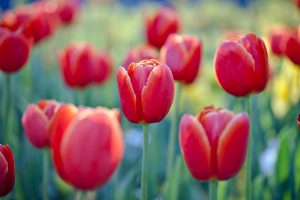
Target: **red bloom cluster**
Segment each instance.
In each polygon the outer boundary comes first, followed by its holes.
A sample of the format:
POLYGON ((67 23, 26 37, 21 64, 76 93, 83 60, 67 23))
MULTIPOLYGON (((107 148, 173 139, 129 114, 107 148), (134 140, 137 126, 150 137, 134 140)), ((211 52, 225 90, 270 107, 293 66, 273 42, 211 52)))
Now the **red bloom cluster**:
POLYGON ((161 48, 164 44, 170 34, 178 32, 180 28, 180 24, 178 15, 177 14, 173 9, 165 7, 161 7, 153 16, 148 16, 146 20, 146 29, 145 31, 148 44, 152 45, 158 48, 161 48))
POLYGON ((235 114, 225 109, 217 109, 211 106, 205 108, 195 117, 186 114, 181 118, 180 125, 179 136, 181 151, 185 161, 193 177, 199 180, 208 180, 214 178, 218 180, 226 180, 236 175, 241 168, 244 162, 246 156, 249 133, 249 119, 246 113, 235 114))
POLYGON ((59 24, 68 24, 72 22, 77 12, 77 3, 70 1, 62 1, 58 3, 54 1, 40 1, 40 2, 18 7, 13 10, 8 11, 3 14, 0 26, 5 27, 13 31, 20 30, 28 39, 32 39, 35 44, 41 41, 51 35, 55 30, 59 24))
POLYGON ((100 107, 94 109, 83 107, 78 108, 71 104, 62 104, 52 100, 41 100, 37 105, 29 104, 22 118, 22 123, 27 137, 32 144, 38 148, 47 147, 51 148, 54 165, 61 178, 76 188, 83 190, 91 190, 103 185, 108 181, 119 164, 123 156, 124 147, 123 146, 122 132, 119 121, 120 120, 119 111, 115 109, 111 110, 100 107))
POLYGON ((243 37, 234 39, 227 41, 223 42, 218 49, 215 56, 215 75, 217 79, 220 86, 226 91, 231 94, 235 96, 244 96, 248 95, 252 93, 258 93, 264 90, 267 84, 269 76, 269 67, 267 53, 265 45, 263 41, 255 35, 251 33, 243 37))
POLYGON ((91 45, 87 44, 73 44, 66 48, 59 56, 61 73, 64 79, 66 85, 72 88, 83 88, 89 85, 94 84, 100 84, 109 78, 112 72, 112 60, 110 56, 107 52, 103 51, 97 52, 91 45))
POLYGON ((14 186, 15 182, 15 169, 14 158, 11 150, 9 146, 7 145, 5 146, 0 144, 0 189, 0 197, 6 196, 7 194, 11 192, 14 186))

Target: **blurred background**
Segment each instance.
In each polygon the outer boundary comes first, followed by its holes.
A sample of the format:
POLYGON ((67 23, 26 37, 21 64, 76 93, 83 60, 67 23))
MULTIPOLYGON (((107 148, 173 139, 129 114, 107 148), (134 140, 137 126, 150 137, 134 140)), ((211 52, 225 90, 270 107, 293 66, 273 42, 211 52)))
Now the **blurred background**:
MULTIPOLYGON (((211 104, 220 107, 224 107, 240 112, 245 110, 244 98, 235 98, 227 94, 218 86, 213 73, 213 63, 215 51, 222 40, 233 31, 243 33, 254 32, 264 39, 269 49, 268 32, 274 24, 284 24, 290 26, 298 26, 300 19, 300 12, 291 0, 176 0, 172 1, 162 0, 80 0, 81 6, 76 20, 72 25, 61 28, 53 35, 33 48, 29 62, 23 70, 12 76, 13 106, 10 123, 12 147, 15 155, 17 175, 15 188, 11 199, 42 199, 42 193, 42 152, 32 147, 25 137, 20 121, 27 104, 42 99, 55 99, 59 101, 85 105, 94 107, 99 105, 111 108, 120 107, 116 79, 116 70, 122 63, 126 55, 127 51, 145 42, 144 34, 145 18, 148 13, 152 13, 162 4, 167 4, 175 7, 182 21, 182 28, 181 33, 195 35, 203 41, 203 58, 199 75, 196 82, 189 86, 184 87, 182 97, 180 101, 180 114, 187 113, 196 114, 204 107, 211 104), (114 64, 114 72, 109 81, 100 86, 92 86, 82 90, 72 90, 65 85, 61 77, 57 57, 59 52, 73 42, 90 42, 98 49, 105 49, 111 53, 114 64)), ((291 194, 295 193, 300 199, 300 148, 298 144, 298 137, 299 131, 296 125, 296 115, 300 111, 299 90, 296 85, 296 80, 298 67, 286 59, 277 58, 269 51, 270 65, 274 73, 265 92, 254 96, 253 105, 253 131, 256 143, 254 153, 258 159, 254 164, 254 177, 255 199, 292 199, 291 194)), ((142 127, 130 123, 123 117, 122 122, 126 151, 122 162, 118 170, 113 177, 104 187, 97 190, 96 199, 115 200, 123 200, 138 199, 140 192, 140 180, 142 145, 142 127)), ((166 149, 170 124, 170 115, 161 122, 150 126, 149 191, 149 199, 161 199, 165 177, 166 149)), ((174 192, 178 194, 178 199, 208 199, 208 183, 195 181, 189 173, 182 159, 177 145, 176 153, 177 157, 174 175, 174 192)), ((236 177, 228 181, 220 183, 219 190, 219 199, 244 199, 244 189, 245 171, 244 167, 236 177)), ((73 199, 74 190, 62 181, 51 167, 50 175, 49 194, 49 199, 73 199)), ((0 5, 3 11, 20 5, 33 2, 26 0, 1 0, 0 5)), ((4 76, 0 73, 0 94, 3 94, 4 76)), ((4 118, 0 124, 2 130, 4 118)), ((1 103, 4 97, 0 95, 1 103)))

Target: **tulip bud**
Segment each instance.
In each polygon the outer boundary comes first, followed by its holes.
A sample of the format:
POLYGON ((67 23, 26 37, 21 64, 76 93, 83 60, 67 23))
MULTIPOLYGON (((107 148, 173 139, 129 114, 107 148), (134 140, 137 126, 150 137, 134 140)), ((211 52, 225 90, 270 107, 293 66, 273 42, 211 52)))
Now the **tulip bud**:
POLYGON ((246 156, 247 146, 249 134, 249 120, 246 113, 235 114, 225 109, 217 109, 212 106, 207 107, 205 109, 195 117, 186 114, 181 118, 179 132, 179 137, 181 152, 188 167, 193 177, 198 180, 208 180, 215 178, 218 180, 226 180, 234 176, 238 173, 242 166, 246 156))
POLYGON ((75 2, 71 1, 63 1, 63 2, 59 4, 58 14, 61 22, 64 24, 71 24, 75 19, 76 15, 78 11, 78 6, 75 2))
POLYGON ((117 77, 121 106, 125 116, 130 121, 134 123, 153 123, 161 121, 168 113, 174 97, 174 82, 171 70, 169 68, 166 64, 160 64, 157 60, 151 59, 141 61, 138 63, 131 63, 127 71, 124 67, 120 67, 117 73, 117 77))
POLYGON ((176 12, 170 8, 165 7, 161 7, 153 16, 148 16, 146 22, 146 37, 149 44, 154 46, 158 48, 161 48, 167 39, 169 35, 173 33, 177 33, 179 31, 180 27, 179 17, 178 17, 176 12))
POLYGON ((62 179, 78 189, 85 190, 92 190, 105 184, 110 178, 122 159, 124 150, 121 130, 116 110, 110 110, 98 107, 94 109, 88 108, 83 108, 80 110, 72 105, 64 105, 59 110, 55 116, 51 124, 51 136, 52 140, 51 144, 52 148, 52 153, 55 167, 62 179))
POLYGON ((160 57, 161 62, 166 63, 170 68, 173 74, 175 80, 181 81, 184 83, 188 84, 193 82, 197 76, 199 69, 201 61, 202 51, 202 42, 193 36, 182 36, 174 34, 169 36, 167 41, 161 50, 160 57))
POLYGON ((9 146, 7 145, 5 146, 0 144, 0 189, 0 197, 6 196, 7 194, 11 192, 14 186, 15 182, 15 169, 14 158, 11 150, 9 146))
POLYGON ((252 93, 258 93, 264 90, 267 84, 269 77, 269 66, 268 62, 267 53, 264 42, 254 34, 249 34, 244 37, 230 41, 226 41, 221 44, 216 53, 215 58, 215 75, 217 80, 219 84, 224 90, 233 95, 238 97, 248 95, 252 93))
POLYGON ((145 59, 158 59, 158 53, 156 49, 151 46, 147 45, 143 45, 129 51, 128 52, 126 57, 122 65, 122 67, 123 67, 127 70, 129 66, 132 62, 138 62, 145 59))
POLYGON ((0 28, 0 70, 2 70, 7 73, 11 73, 15 72, 19 70, 24 66, 27 61, 29 57, 30 49, 30 44, 23 34, 16 32, 12 32, 9 30, 4 28, 0 28))
POLYGON ((32 145, 37 148, 44 148, 49 146, 49 136, 48 131, 50 122, 60 106, 61 105, 57 102, 52 100, 42 100, 37 104, 39 105, 29 104, 26 109, 26 110, 23 115, 22 119, 22 123, 26 136, 32 145))

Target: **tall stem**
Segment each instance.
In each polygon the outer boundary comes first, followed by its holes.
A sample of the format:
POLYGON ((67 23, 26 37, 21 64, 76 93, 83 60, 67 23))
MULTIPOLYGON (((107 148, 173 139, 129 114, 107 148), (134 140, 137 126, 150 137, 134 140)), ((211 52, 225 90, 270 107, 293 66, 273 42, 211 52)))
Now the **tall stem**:
POLYGON ((4 144, 8 144, 10 142, 9 139, 9 128, 10 118, 11 100, 11 75, 9 74, 5 74, 5 86, 4 93, 5 91, 4 109, 4 115, 3 119, 4 123, 3 134, 3 142, 4 144))
POLYGON ((252 147, 253 137, 251 125, 252 123, 252 113, 251 98, 251 94, 248 98, 247 96, 247 112, 249 116, 250 122, 250 126, 249 137, 247 153, 246 164, 246 199, 248 200, 252 200, 252 162, 252 147))
POLYGON ((147 199, 147 188, 148 170, 148 126, 149 125, 145 124, 143 126, 143 149, 142 166, 142 173, 141 182, 142 198, 140 199, 145 200, 147 199))
POLYGON ((43 200, 48 200, 48 190, 49 174, 49 164, 48 151, 49 150, 45 149, 43 151, 43 200))
POLYGON ((218 185, 218 181, 216 180, 211 180, 209 183, 209 200, 217 200, 218 185))
POLYGON ((174 160, 175 146, 176 142, 177 128, 177 123, 179 107, 179 103, 181 90, 181 86, 180 83, 175 83, 175 92, 174 105, 172 118, 171 125, 171 129, 169 135, 168 149, 167 160, 167 166, 166 170, 167 180, 168 182, 172 173, 172 168, 174 160))

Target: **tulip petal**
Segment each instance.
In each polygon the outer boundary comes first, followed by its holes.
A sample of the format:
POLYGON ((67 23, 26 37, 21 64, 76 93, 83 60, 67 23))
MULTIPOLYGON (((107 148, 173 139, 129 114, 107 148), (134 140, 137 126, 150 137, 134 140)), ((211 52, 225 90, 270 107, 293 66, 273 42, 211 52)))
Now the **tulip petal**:
POLYGON ((133 89, 129 76, 125 68, 121 67, 118 69, 117 76, 117 77, 119 92, 121 106, 124 114, 128 120, 134 123, 138 123, 139 121, 136 108, 136 96, 133 89))
POLYGON ((49 138, 52 151, 52 155, 54 163, 54 165, 58 173, 62 179, 66 181, 68 180, 65 174, 64 167, 62 166, 62 162, 60 149, 62 138, 65 133, 65 131, 71 122, 78 111, 76 107, 75 106, 70 104, 65 104, 67 105, 62 105, 56 113, 50 123, 49 128, 49 138))
POLYGON ((254 60, 251 55, 240 43, 228 41, 229 42, 225 42, 218 48, 215 59, 215 75, 217 79, 220 86, 226 91, 231 94, 235 96, 244 96, 250 94, 253 86, 254 78, 253 80, 254 75, 255 65, 254 60))
POLYGON ((26 110, 22 118, 22 124, 26 135, 31 144, 37 148, 41 148, 45 147, 49 145, 48 134, 48 127, 49 121, 47 117, 43 112, 43 111, 39 109, 36 105, 30 104, 26 109, 26 110))
POLYGON ((0 196, 4 196, 8 194, 13 188, 15 183, 15 167, 13 155, 11 150, 7 144, 6 146, 0 145, 0 155, 2 152, 2 154, 7 162, 7 166, 8 170, 7 171, 6 176, 4 176, 4 181, 1 183, 6 183, 3 185, 2 186, 0 181, 0 196))
POLYGON ((0 190, 3 186, 2 187, 2 183, 6 183, 3 181, 5 181, 6 175, 8 171, 8 164, 4 156, 4 154, 3 156, 1 151, 0 153, 0 173, 1 171, 0 180, 0 190))
POLYGON ((204 129, 201 124, 194 118, 190 115, 184 115, 181 119, 180 123, 179 134, 179 140, 182 154, 189 169, 194 178, 201 180, 208 180, 212 177, 211 164, 211 148, 207 137, 204 129))
POLYGON ((153 69, 150 74, 146 85, 143 89, 142 94, 142 105, 144 121, 147 123, 153 123, 161 121, 165 117, 169 111, 173 101, 174 95, 174 82, 172 73, 169 67, 165 64, 161 64, 153 69))
POLYGON ((230 178, 236 175, 241 168, 244 162, 247 150, 247 146, 249 133, 249 119, 246 113, 242 113, 237 115, 229 122, 227 126, 222 133, 219 139, 217 150, 217 159, 218 165, 217 178, 220 180, 225 180, 230 178))
POLYGON ((123 155, 123 150, 122 133, 117 118, 109 112, 99 109, 94 112, 90 110, 82 111, 70 125, 66 131, 66 133, 63 137, 61 149, 64 166, 70 183, 77 188, 84 190, 92 190, 106 183, 113 173, 118 165, 123 155))

